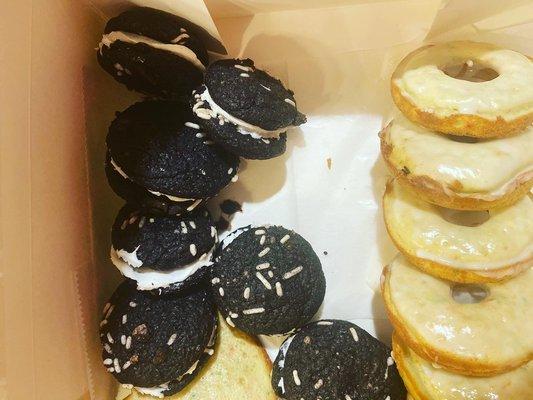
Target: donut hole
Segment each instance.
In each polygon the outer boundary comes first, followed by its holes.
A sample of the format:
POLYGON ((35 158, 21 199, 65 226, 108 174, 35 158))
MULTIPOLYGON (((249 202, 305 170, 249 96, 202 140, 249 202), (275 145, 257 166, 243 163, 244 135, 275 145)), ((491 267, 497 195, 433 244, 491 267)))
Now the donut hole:
POLYGON ((485 82, 490 81, 498 77, 499 73, 493 69, 485 65, 474 60, 467 60, 462 63, 447 65, 440 68, 445 74, 455 79, 463 80, 473 82, 485 82))
POLYGON ((453 224, 461 226, 471 227, 475 227, 479 226, 488 221, 490 217, 490 213, 487 211, 480 211, 458 210, 449 209, 441 207, 437 207, 440 214, 445 220, 453 224))
POLYGON ((466 136, 461 136, 451 135, 447 134, 446 137, 453 141, 463 143, 478 143, 482 141, 483 141, 483 139, 466 136))
POLYGON ((455 302, 462 304, 471 304, 478 303, 486 299, 490 293, 489 288, 485 286, 476 284, 454 284, 451 288, 451 295, 455 302))

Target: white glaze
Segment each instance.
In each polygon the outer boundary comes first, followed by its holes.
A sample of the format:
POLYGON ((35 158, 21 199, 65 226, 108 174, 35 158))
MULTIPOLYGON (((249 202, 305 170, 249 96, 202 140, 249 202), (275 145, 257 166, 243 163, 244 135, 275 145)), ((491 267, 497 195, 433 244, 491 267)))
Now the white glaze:
POLYGON ((510 280, 499 284, 487 284, 488 296, 480 302, 471 304, 457 303, 451 296, 451 283, 431 276, 410 265, 403 256, 398 256, 389 267, 386 289, 392 303, 393 311, 401 325, 422 343, 429 345, 438 353, 450 353, 461 359, 475 359, 478 363, 503 364, 514 363, 527 357, 533 350, 533 335, 527 334, 533 331, 533 318, 529 318, 533 304, 533 267, 510 280))
POLYGON ((278 138, 280 134, 288 129, 292 128, 292 126, 286 127, 271 131, 259 127, 248 123, 238 118, 231 115, 214 102, 206 86, 204 92, 200 94, 200 98, 193 109, 198 114, 197 110, 201 110, 201 113, 208 113, 212 118, 216 118, 221 115, 226 120, 238 126, 239 133, 251 136, 256 139, 267 138, 278 138), (203 108, 201 108, 202 102, 209 104, 211 110, 203 108))
POLYGON ((137 251, 139 250, 140 246, 140 245, 135 248, 133 252, 128 252, 124 249, 122 249, 116 250, 116 255, 121 259, 128 264, 133 268, 137 268, 142 267, 143 263, 137 256, 137 251))
POLYGON ((401 246, 402 250, 420 257, 459 269, 485 271, 501 268, 533 259, 533 201, 528 195, 509 207, 489 211, 489 219, 482 224, 474 227, 458 225, 444 219, 438 207, 425 202, 394 181, 384 197, 384 217, 391 236, 401 246))
POLYGON ((107 34, 104 34, 99 45, 100 53, 102 50, 103 46, 109 47, 116 41, 121 41, 127 43, 134 44, 143 43, 151 47, 162 50, 167 51, 187 60, 203 71, 205 70, 205 66, 201 62, 193 51, 187 47, 176 43, 169 44, 160 42, 154 39, 148 37, 127 32, 118 31, 114 31, 107 34))
POLYGON ((393 82, 400 90, 402 95, 408 99, 418 108, 442 117, 458 114, 475 114, 494 121, 498 116, 508 121, 533 112, 533 62, 527 57, 515 51, 500 48, 490 44, 467 42, 451 42, 428 47, 410 55, 395 73, 393 82), (498 72, 499 76, 491 81, 481 82, 472 82, 453 78, 445 74, 439 67, 443 67, 466 62, 466 60, 473 60, 498 72))
POLYGON ((487 199, 504 195, 517 180, 526 181, 533 179, 533 125, 523 132, 517 135, 505 138, 472 143, 457 142, 444 135, 437 134, 415 125, 402 116, 398 116, 391 124, 389 128, 385 133, 385 142, 392 147, 392 152, 388 158, 397 170, 407 167, 413 176, 426 176, 442 184, 446 190, 460 196, 487 199))
POLYGON ((204 257, 184 266, 168 271, 162 271, 154 270, 148 267, 134 268, 116 255, 118 254, 113 247, 111 247, 110 256, 113 263, 125 277, 136 281, 138 290, 150 290, 169 287, 171 284, 182 282, 200 269, 212 265, 211 257, 215 247, 212 248, 204 257))

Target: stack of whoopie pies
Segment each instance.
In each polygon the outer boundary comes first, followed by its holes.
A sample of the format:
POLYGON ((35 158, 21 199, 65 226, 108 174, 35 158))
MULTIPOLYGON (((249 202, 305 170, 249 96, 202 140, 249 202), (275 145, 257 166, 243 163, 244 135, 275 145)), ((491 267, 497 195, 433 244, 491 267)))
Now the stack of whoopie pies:
POLYGON ((137 7, 124 12, 107 23, 96 54, 99 64, 119 82, 148 97, 116 115, 107 134, 106 174, 111 187, 126 203, 119 211, 112 228, 111 260, 125 278, 105 306, 100 327, 103 365, 123 386, 145 396, 165 397, 180 392, 197 376, 216 349, 218 310, 228 325, 252 335, 276 335, 297 333, 286 341, 278 355, 273 376, 273 388, 277 395, 290 400, 304 398, 336 399, 379 398, 400 399, 405 392, 387 348, 358 327, 343 321, 321 321, 307 325, 319 309, 324 299, 326 284, 320 260, 309 243, 297 233, 279 226, 244 227, 229 234, 219 244, 217 228, 205 204, 224 188, 237 180, 240 158, 266 159, 282 155, 286 149, 287 129, 305 123, 306 117, 297 110, 294 94, 278 80, 256 68, 251 60, 226 59, 209 64, 207 51, 200 39, 201 28, 180 17, 151 8, 137 7))

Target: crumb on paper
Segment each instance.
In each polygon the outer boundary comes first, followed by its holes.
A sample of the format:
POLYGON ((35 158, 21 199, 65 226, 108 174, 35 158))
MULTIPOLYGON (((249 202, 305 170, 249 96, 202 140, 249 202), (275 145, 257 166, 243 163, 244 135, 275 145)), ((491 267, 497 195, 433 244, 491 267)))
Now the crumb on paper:
POLYGON ((232 215, 238 212, 242 212, 242 208, 241 204, 236 201, 229 199, 225 199, 219 206, 220 208, 223 213, 228 215, 232 215))
POLYGON ((228 230, 228 229, 230 226, 230 224, 228 220, 221 216, 217 222, 215 224, 216 229, 220 232, 223 231, 228 230))
POLYGON ((327 167, 330 171, 331 170, 332 164, 332 159, 330 158, 328 158, 326 159, 327 167))
POLYGON ((328 251, 323 251, 323 253, 326 257, 328 255, 328 251))

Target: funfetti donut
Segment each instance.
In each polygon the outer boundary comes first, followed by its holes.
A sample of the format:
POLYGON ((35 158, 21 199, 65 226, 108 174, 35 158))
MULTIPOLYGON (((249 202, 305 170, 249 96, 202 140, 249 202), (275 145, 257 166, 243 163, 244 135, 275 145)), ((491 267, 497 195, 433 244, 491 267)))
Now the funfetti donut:
POLYGON ((139 392, 157 397, 168 396, 178 392, 191 382, 214 352, 217 333, 217 318, 211 298, 205 290, 201 289, 169 295, 156 296, 144 291, 138 291, 132 281, 124 281, 116 290, 104 308, 100 329, 100 338, 102 345, 102 358, 104 366, 120 383, 133 387, 139 392))
POLYGON ((105 27, 103 36, 97 48, 97 58, 100 65, 116 80, 131 89, 145 94, 162 98, 172 98, 188 96, 194 87, 201 83, 208 61, 207 50, 195 34, 197 27, 185 19, 163 11, 147 7, 134 7, 109 20, 105 27))
POLYGON ((533 361, 506 373, 488 377, 478 377, 466 376, 447 371, 437 364, 428 361, 421 357, 408 347, 398 334, 393 334, 393 352, 398 369, 409 391, 415 400, 439 400, 443 399, 452 400, 493 399, 533 399, 533 361))
POLYGON ((428 361, 439 364, 446 369, 463 375, 484 376, 499 374, 517 368, 533 359, 533 320, 530 316, 533 305, 533 267, 510 280, 497 284, 475 285, 457 284, 428 275, 410 264, 404 256, 400 256, 384 269, 382 280, 382 292, 389 317, 397 333, 408 346, 428 361))
POLYGON ((244 158, 253 159, 266 159, 278 156, 285 153, 287 129, 305 123, 307 117, 298 111, 293 92, 285 88, 281 81, 256 68, 252 60, 228 59, 213 62, 206 71, 205 83, 193 93, 192 103, 193 109, 211 138, 229 151, 244 158))
POLYGON ((533 63, 531 59, 520 53, 490 44, 464 41, 446 43, 426 46, 412 52, 398 65, 392 76, 391 85, 392 96, 399 109, 412 121, 429 129, 449 134, 485 138, 504 137, 521 131, 533 122, 533 63))
POLYGON ((473 142, 458 141, 457 138, 432 132, 409 121, 404 116, 398 116, 380 133, 382 154, 390 169, 399 181, 427 201, 444 207, 456 209, 483 210, 505 206, 515 202, 528 192, 533 185, 533 126, 528 127, 525 131, 511 137, 473 142))
POLYGON ((304 326, 283 343, 275 360, 272 373, 272 387, 281 399, 292 400, 310 399, 353 400, 365 399, 388 400, 406 400, 406 389, 400 377, 390 350, 387 346, 356 325, 343 320, 321 320, 304 326))
MULTIPOLYGON (((163 197, 175 203, 189 204, 185 210, 190 211, 201 202, 216 195, 234 180, 238 170, 239 158, 226 151, 207 138, 187 104, 179 101, 161 101, 151 100, 134 104, 124 111, 119 113, 109 128, 107 139, 108 152, 112 168, 126 180, 144 188, 152 195, 163 197)), ((126 196, 138 193, 135 191, 121 190, 120 195, 126 196)), ((134 203, 139 202, 135 195, 134 203)))
POLYGON ((201 281, 212 264, 212 254, 217 242, 217 232, 209 212, 203 207, 198 208, 190 213, 180 216, 158 215, 136 207, 126 205, 119 212, 115 220, 112 230, 112 238, 111 259, 113 263, 125 277, 135 281, 139 290, 155 290, 168 292, 176 290, 183 290, 201 281))
POLYGON ((426 202, 393 179, 388 184, 383 199, 384 220, 389 234, 400 251, 417 267, 434 276, 457 282, 495 282, 510 278, 533 265, 533 200, 531 196, 526 196, 513 205, 503 208, 486 211, 461 211, 445 209, 426 202))
POLYGON ((211 284, 213 296, 218 308, 229 324, 251 334, 275 335, 288 333, 310 321, 319 309, 324 299, 326 284, 320 260, 309 243, 297 233, 279 226, 262 226, 241 228, 233 232, 223 240, 217 251, 215 261, 211 271, 211 284))

